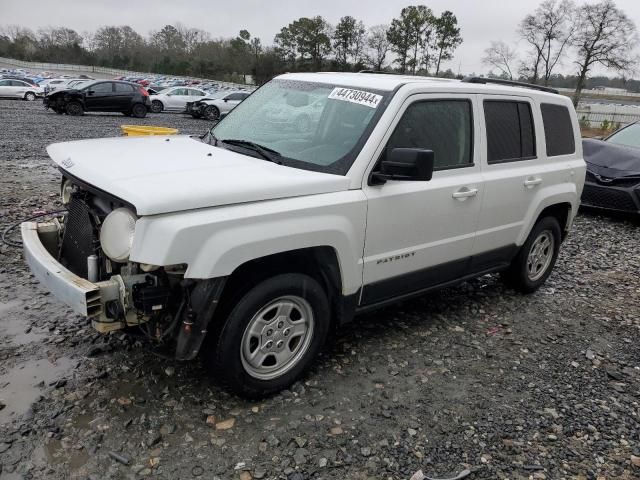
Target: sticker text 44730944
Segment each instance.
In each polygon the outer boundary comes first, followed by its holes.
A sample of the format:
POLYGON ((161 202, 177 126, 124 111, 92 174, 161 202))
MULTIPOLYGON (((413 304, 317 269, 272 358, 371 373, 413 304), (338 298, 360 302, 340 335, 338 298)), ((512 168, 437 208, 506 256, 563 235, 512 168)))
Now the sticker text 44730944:
POLYGON ((373 108, 376 108, 383 97, 379 95, 370 92, 346 88, 336 87, 330 94, 328 98, 331 99, 345 101, 373 108))

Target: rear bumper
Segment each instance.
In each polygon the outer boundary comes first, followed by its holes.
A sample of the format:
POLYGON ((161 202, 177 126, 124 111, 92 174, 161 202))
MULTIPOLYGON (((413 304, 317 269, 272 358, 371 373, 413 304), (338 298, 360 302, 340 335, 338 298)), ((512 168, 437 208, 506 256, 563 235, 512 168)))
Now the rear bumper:
POLYGON ((104 282, 93 283, 72 273, 56 260, 46 248, 41 239, 41 235, 59 235, 57 230, 48 228, 45 234, 45 226, 52 227, 51 223, 24 222, 21 226, 21 232, 25 259, 35 277, 56 297, 79 314, 88 317, 98 317, 104 312, 104 302, 119 298, 119 287, 118 282, 112 279, 104 282))

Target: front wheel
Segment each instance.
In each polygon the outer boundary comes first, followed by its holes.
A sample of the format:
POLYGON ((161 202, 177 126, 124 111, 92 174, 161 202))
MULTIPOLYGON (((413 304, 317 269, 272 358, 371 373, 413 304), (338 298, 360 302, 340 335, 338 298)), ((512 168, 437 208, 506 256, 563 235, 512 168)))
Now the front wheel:
POLYGON ((203 113, 205 118, 208 120, 217 121, 220 119, 220 112, 219 110, 216 106, 210 105, 205 108, 205 109, 203 113))
POLYGON ((544 217, 535 224, 527 239, 507 271, 503 272, 502 277, 506 285, 524 293, 533 293, 544 283, 551 273, 556 262, 561 241, 561 230, 557 219, 553 217, 544 217))
POLYGON ((66 107, 66 111, 68 115, 74 116, 78 116, 83 114, 84 112, 82 105, 78 102, 69 102, 66 107))
POLYGON ((223 384, 240 395, 251 398, 257 398, 277 392, 291 385, 307 370, 325 342, 329 328, 330 315, 329 302, 324 290, 316 280, 304 274, 281 274, 263 281, 249 290, 234 306, 216 334, 211 350, 205 353, 205 360, 212 375, 223 384))

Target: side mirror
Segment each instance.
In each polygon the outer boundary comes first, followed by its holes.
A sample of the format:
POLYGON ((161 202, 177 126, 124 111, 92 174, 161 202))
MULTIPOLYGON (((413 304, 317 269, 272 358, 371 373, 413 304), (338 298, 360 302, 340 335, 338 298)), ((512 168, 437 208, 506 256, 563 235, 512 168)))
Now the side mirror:
POLYGON ((89 95, 93 95, 95 92, 92 90, 88 90, 90 91, 87 91, 88 96, 89 95))
POLYGON ((432 179, 435 157, 433 150, 429 150, 414 148, 395 148, 387 154, 387 158, 380 163, 379 170, 372 173, 370 184, 375 185, 383 184, 388 180, 421 181, 428 181, 432 179))

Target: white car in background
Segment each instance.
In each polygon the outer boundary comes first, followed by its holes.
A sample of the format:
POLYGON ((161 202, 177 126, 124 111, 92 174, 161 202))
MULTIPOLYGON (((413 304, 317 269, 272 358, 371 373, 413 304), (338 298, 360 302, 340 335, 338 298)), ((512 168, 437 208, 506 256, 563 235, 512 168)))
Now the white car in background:
POLYGON ((17 79, 0 79, 0 97, 15 98, 20 98, 29 101, 34 101, 38 97, 44 96, 44 91, 41 87, 32 85, 27 82, 17 79))
POLYGON ((204 118, 208 120, 218 121, 232 110, 250 95, 252 92, 242 91, 236 91, 223 94, 217 91, 214 98, 211 94, 207 98, 199 99, 194 102, 190 102, 186 107, 186 112, 196 118, 204 118))
POLYGON ((155 95, 151 95, 151 111, 154 113, 159 113, 165 111, 170 111, 181 112, 185 111, 187 102, 192 102, 204 97, 207 96, 207 92, 201 89, 190 87, 179 86, 165 89, 155 95))
POLYGON ((67 89, 73 87, 73 85, 88 81, 93 79, 87 78, 56 78, 52 79, 45 80, 39 85, 44 89, 44 93, 47 95, 55 91, 67 89))

